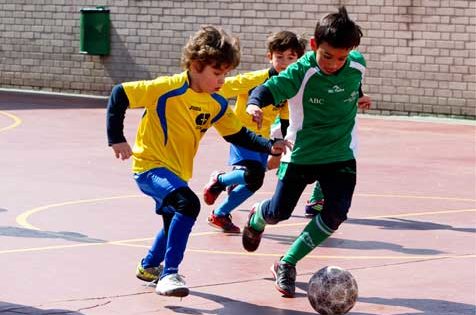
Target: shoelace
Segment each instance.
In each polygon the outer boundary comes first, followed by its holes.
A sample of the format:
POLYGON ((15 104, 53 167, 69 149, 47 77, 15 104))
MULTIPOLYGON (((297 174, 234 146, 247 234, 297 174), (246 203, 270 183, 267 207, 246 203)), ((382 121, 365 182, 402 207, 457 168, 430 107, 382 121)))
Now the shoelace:
MULTIPOLYGON (((185 283, 186 282, 182 279, 186 277, 185 276, 177 274, 176 277, 172 277, 170 278, 173 283, 180 285, 184 285, 185 283)), ((159 280, 159 278, 156 278, 156 279, 152 281, 145 284, 146 287, 156 287, 159 280)))
POLYGON ((182 276, 179 274, 174 274, 176 275, 169 278, 174 284, 179 285, 185 285, 184 276, 182 276))
POLYGON ((295 282, 295 272, 292 266, 290 266, 286 264, 283 265, 281 265, 281 268, 278 268, 278 273, 280 270, 281 277, 279 278, 279 282, 285 285, 289 285, 295 282))

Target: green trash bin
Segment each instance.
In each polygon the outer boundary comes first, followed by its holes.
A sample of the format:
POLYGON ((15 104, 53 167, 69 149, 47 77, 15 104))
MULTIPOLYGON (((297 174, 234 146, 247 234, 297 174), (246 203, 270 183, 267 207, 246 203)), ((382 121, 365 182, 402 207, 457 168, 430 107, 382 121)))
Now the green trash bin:
POLYGON ((100 6, 93 8, 84 8, 80 9, 80 53, 96 55, 108 55, 110 51, 110 40, 109 36, 110 28, 110 21, 109 14, 110 10, 105 7, 100 6))

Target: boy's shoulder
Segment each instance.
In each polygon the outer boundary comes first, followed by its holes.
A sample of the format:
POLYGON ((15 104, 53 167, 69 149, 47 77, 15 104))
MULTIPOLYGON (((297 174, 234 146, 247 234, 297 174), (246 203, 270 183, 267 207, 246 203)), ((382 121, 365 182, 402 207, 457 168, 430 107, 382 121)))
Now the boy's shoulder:
POLYGON ((252 79, 255 78, 261 78, 266 79, 269 75, 269 68, 265 69, 264 69, 246 72, 242 72, 235 75, 231 76, 225 78, 225 82, 233 82, 238 81, 244 78, 252 79))
POLYGON ((163 84, 168 85, 172 88, 181 86, 188 82, 188 78, 187 73, 188 72, 184 71, 183 72, 171 75, 160 76, 153 80, 154 81, 158 84, 163 84))
POLYGON ((356 50, 352 50, 349 54, 349 57, 351 61, 357 62, 365 67, 366 66, 366 62, 364 56, 360 52, 356 50))
POLYGON ((156 88, 162 91, 172 90, 180 88, 184 86, 188 81, 186 72, 176 74, 172 75, 159 76, 151 80, 136 81, 123 83, 123 86, 127 89, 143 89, 156 88))

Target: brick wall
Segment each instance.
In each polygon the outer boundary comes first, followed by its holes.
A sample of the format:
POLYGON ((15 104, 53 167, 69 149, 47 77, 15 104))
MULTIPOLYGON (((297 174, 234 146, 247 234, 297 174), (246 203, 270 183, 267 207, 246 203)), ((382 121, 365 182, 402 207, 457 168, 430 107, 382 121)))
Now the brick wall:
POLYGON ((82 1, 80 6, 75 2, 59 0, 0 0, 0 87, 100 95, 107 95, 115 83, 132 80, 145 79, 181 71, 179 64, 181 49, 187 38, 203 24, 219 24, 241 39, 243 57, 239 71, 253 70, 269 66, 265 58, 265 39, 270 32, 286 29, 308 35, 312 34, 317 19, 327 12, 334 11, 339 4, 345 4, 351 16, 364 29, 364 37, 359 48, 366 57, 368 65, 364 89, 374 99, 374 108, 370 113, 383 114, 424 115, 476 118, 476 1, 472 0, 292 0, 286 0, 156 1, 152 0, 82 1), (110 9, 111 29, 111 54, 105 57, 79 54, 80 8, 104 5, 110 9))

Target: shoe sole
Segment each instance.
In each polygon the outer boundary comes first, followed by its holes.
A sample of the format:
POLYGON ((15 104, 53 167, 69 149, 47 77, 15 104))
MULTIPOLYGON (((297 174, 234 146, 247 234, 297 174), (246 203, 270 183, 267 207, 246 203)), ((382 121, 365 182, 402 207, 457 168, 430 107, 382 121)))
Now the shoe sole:
POLYGON ((205 196, 205 192, 203 195, 203 199, 206 204, 209 205, 213 205, 215 202, 217 198, 216 198, 213 200, 206 199, 208 198, 205 196))
POLYGON ((185 297, 189 295, 189 289, 187 288, 178 288, 180 289, 176 289, 169 291, 165 292, 161 292, 156 290, 156 293, 163 296, 178 297, 185 297))
POLYGON ((141 276, 143 275, 137 274, 136 273, 136 278, 138 278, 138 279, 146 282, 150 282, 155 280, 158 278, 148 278, 141 276))
POLYGON ((240 234, 241 232, 241 230, 237 231, 229 231, 225 230, 221 227, 212 223, 207 219, 207 221, 208 225, 212 227, 218 231, 229 234, 240 234))
POLYGON ((283 296, 284 297, 289 298, 293 298, 294 296, 294 294, 291 294, 288 292, 279 287, 276 281, 277 279, 277 275, 275 270, 274 269, 274 263, 270 268, 270 270, 273 276, 274 280, 275 280, 274 285, 277 291, 281 293, 283 296))

